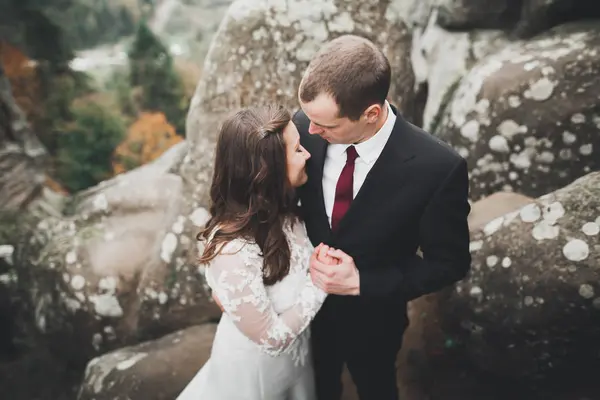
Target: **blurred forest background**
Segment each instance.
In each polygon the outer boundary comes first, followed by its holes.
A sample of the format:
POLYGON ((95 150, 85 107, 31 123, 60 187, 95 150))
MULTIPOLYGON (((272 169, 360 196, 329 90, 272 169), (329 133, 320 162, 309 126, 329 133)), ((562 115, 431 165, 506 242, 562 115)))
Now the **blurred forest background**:
POLYGON ((201 73, 202 63, 211 39, 230 1, 226 0, 3 0, 0 4, 0 63, 9 79, 16 102, 26 114, 27 120, 50 153, 51 159, 47 173, 50 186, 59 191, 71 193, 90 187, 103 180, 151 161, 185 136, 185 120, 189 102, 201 73))

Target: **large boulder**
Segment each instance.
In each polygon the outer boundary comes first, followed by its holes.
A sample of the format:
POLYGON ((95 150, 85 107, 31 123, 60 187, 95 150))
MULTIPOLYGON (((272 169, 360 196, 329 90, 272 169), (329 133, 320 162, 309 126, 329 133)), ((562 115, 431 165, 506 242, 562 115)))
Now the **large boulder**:
MULTIPOLYGON (((443 308, 441 304, 452 289, 451 287, 438 292, 423 296, 408 303, 409 326, 404 334, 402 346, 397 358, 399 390, 400 398, 420 400, 435 397, 435 393, 440 391, 450 399, 452 395, 443 387, 447 384, 439 381, 445 378, 454 381, 460 378, 460 363, 453 352, 455 346, 451 336, 447 335, 442 326, 443 316, 443 308)), ((515 193, 499 192, 485 198, 472 204, 472 210, 469 216, 469 228, 471 232, 477 232, 489 222, 500 216, 518 209, 535 200, 515 193)), ((470 377, 465 377, 458 386, 462 387, 461 396, 466 396, 465 384, 473 384, 475 380, 470 377)), ((479 398, 475 397, 460 397, 464 399, 479 398)))
POLYGON ((444 28, 457 31, 468 31, 476 29, 501 29, 522 38, 530 37, 567 22, 600 17, 600 4, 594 1, 584 0, 437 0, 436 5, 440 13, 439 24, 444 28))
POLYGON ((421 126, 428 131, 435 131, 440 122, 448 102, 461 79, 465 76, 474 65, 486 56, 504 46, 508 41, 506 34, 499 30, 451 31, 445 29, 439 25, 440 14, 438 9, 434 9, 430 14, 426 25, 413 28, 413 42, 411 54, 411 61, 415 75, 417 93, 426 93, 426 100, 420 120, 421 126))
POLYGON ((216 329, 216 324, 204 324, 176 332, 154 341, 145 342, 135 346, 123 348, 91 360, 87 366, 77 400, 173 400, 177 396, 196 374, 209 358, 216 329))
POLYGON ((520 15, 520 8, 521 0, 488 0, 484 1, 478 0, 438 0, 437 4, 440 14, 440 25, 445 28, 453 30, 488 29, 498 29, 507 28, 515 24, 520 15))
POLYGON ((69 216, 44 219, 38 223, 34 234, 16 255, 20 289, 28 295, 29 305, 37 326, 52 348, 70 361, 83 364, 91 357, 116 348, 203 322, 221 314, 209 296, 202 272, 196 268, 195 253, 189 255, 183 250, 195 242, 193 236, 179 237, 186 223, 199 227, 208 215, 205 210, 187 211, 182 196, 182 180, 174 171, 187 151, 186 142, 175 146, 154 162, 104 182, 80 194, 74 199, 69 216))
POLYGON ((445 330, 463 344, 466 352, 478 368, 498 375, 522 378, 549 377, 568 368, 576 374, 584 374, 590 365, 597 365, 600 361, 600 347, 597 340, 600 330, 600 172, 594 172, 513 212, 492 220, 472 235, 471 249, 473 258, 472 271, 441 304, 445 330))
POLYGON ((595 18, 600 18, 600 3, 595 1, 583 0, 526 0, 522 2, 520 18, 515 30, 516 34, 522 37, 529 37, 567 22, 595 18))
POLYGON ((600 43, 600 26, 597 22, 589 23, 580 22, 559 27, 530 41, 516 42, 485 58, 471 69, 457 86, 434 133, 450 143, 467 159, 470 171, 471 197, 475 200, 498 191, 511 190, 534 197, 550 192, 566 185, 582 175, 600 168, 600 136, 598 132, 600 125, 599 77, 600 53, 596 49, 600 43))
POLYGON ((230 7, 213 41, 205 61, 203 76, 198 85, 190 107, 187 123, 187 137, 192 143, 190 154, 183 168, 185 178, 198 184, 190 195, 200 206, 208 203, 206 188, 211 177, 212 153, 220 124, 231 112, 240 107, 273 103, 279 103, 293 110, 297 109, 297 89, 303 73, 311 58, 325 42, 343 34, 359 34, 369 38, 382 48, 389 58, 393 69, 393 81, 389 99, 404 112, 407 118, 412 118, 414 76, 410 62, 411 35, 403 19, 402 12, 412 13, 409 9, 397 6, 399 2, 319 0, 306 0, 293 2, 237 0, 230 7))

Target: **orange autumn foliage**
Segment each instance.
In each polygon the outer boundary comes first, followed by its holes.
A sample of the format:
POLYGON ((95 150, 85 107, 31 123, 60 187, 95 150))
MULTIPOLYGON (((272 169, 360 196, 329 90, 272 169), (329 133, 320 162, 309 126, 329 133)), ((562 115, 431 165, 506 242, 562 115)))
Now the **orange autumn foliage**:
POLYGON ((0 40, 0 62, 11 85, 12 93, 16 103, 28 118, 37 114, 40 100, 38 75, 37 74, 35 61, 31 60, 22 52, 18 48, 13 46, 5 41, 0 40))
POLYGON ((51 177, 47 175, 46 174, 45 185, 45 186, 52 190, 53 191, 59 193, 59 194, 68 195, 69 193, 63 186, 51 177))
POLYGON ((177 135, 173 126, 169 124, 164 114, 156 112, 147 112, 141 114, 139 118, 129 127, 127 135, 125 139, 115 150, 113 160, 113 170, 115 175, 132 169, 156 159, 170 147, 183 140, 181 136, 177 135))

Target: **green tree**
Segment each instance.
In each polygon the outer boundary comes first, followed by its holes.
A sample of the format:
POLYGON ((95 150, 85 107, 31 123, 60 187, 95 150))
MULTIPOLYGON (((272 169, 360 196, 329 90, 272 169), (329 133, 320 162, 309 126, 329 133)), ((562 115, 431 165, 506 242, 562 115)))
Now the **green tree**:
POLYGON ((124 123, 119 116, 115 115, 98 105, 92 103, 73 109, 74 121, 65 125, 59 136, 58 165, 57 174, 61 182, 71 191, 78 191, 92 186, 112 176, 112 155, 115 149, 124 138, 126 130, 124 123))
POLYGON ((175 126, 178 133, 184 132, 187 103, 183 82, 175 70, 172 57, 165 46, 149 28, 143 20, 139 25, 131 48, 129 52, 130 78, 131 87, 142 87, 139 102, 141 108, 146 111, 161 112, 165 114, 169 122, 175 126))

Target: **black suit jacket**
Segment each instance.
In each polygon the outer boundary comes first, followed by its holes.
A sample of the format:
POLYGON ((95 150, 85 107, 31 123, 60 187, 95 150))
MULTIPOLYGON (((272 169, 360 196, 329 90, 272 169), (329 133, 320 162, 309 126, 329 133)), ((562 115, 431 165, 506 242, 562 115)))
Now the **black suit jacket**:
POLYGON ((470 211, 468 200, 468 175, 466 161, 447 144, 404 120, 394 108, 397 118, 391 136, 335 233, 331 231, 324 206, 322 184, 323 169, 328 143, 319 136, 308 134, 309 120, 301 110, 295 114, 294 121, 300 133, 301 143, 311 154, 306 166, 309 181, 299 190, 302 212, 310 240, 315 246, 322 242, 342 250, 353 257, 360 274, 360 296, 329 296, 326 303, 334 319, 357 318, 390 318, 394 315, 405 314, 407 301, 450 285, 464 277, 470 268, 469 235, 467 218, 470 211), (416 254, 420 247, 422 258, 416 254))

